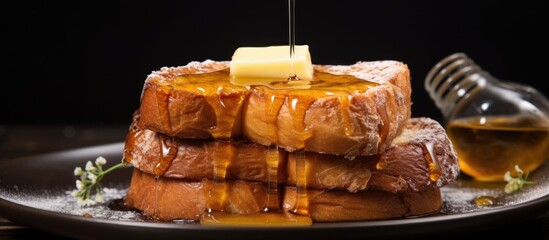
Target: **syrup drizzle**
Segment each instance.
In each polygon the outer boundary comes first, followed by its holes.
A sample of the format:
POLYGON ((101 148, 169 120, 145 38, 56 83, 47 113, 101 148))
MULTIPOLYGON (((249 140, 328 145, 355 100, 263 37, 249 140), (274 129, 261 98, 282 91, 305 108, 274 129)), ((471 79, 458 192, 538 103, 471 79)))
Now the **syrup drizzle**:
POLYGON ((158 219, 158 186, 158 182, 160 177, 161 176, 155 175, 155 179, 154 194, 154 206, 153 215, 151 217, 154 221, 154 219, 158 219))
POLYGON ((354 131, 354 128, 352 123, 352 119, 350 115, 350 101, 351 95, 345 95, 341 96, 341 94, 338 98, 340 102, 341 106, 341 115, 342 121, 345 125, 344 128, 345 136, 349 137, 353 135, 354 131))
POLYGON ((300 80, 296 74, 295 69, 294 57, 295 53, 295 0, 288 0, 288 12, 289 22, 288 20, 289 28, 289 47, 290 67, 290 71, 288 81, 300 80))
POLYGON ((304 149, 307 141, 312 135, 312 131, 308 128, 305 127, 305 119, 307 111, 311 105, 315 100, 313 97, 301 95, 287 95, 287 100, 288 109, 292 118, 293 124, 294 134, 298 136, 296 145, 296 149, 304 149))
POLYGON ((438 161, 433 151, 433 144, 432 142, 428 142, 426 143, 421 145, 425 159, 428 165, 429 173, 429 177, 432 182, 436 182, 441 176, 441 171, 438 165, 438 161))
POLYGON ((235 158, 235 149, 233 144, 229 141, 218 141, 217 144, 216 151, 213 156, 214 172, 213 181, 209 181, 211 187, 206 197, 206 207, 208 212, 210 213, 215 210, 222 211, 225 209, 226 202, 228 194, 227 191, 227 185, 225 181, 226 180, 227 170, 230 164, 235 158))
POLYGON ((213 138, 227 140, 231 139, 234 125, 247 92, 246 88, 241 86, 231 84, 229 73, 229 69, 223 69, 218 71, 195 74, 183 74, 174 78, 173 83, 176 89, 181 89, 202 96, 207 103, 212 107, 216 117, 214 125, 210 127, 209 131, 213 138))
POLYGON ((383 156, 382 155, 376 164, 376 170, 382 170, 387 167, 387 162, 385 157, 383 156))
POLYGON ((172 130, 169 111, 169 99, 172 88, 167 86, 164 86, 157 88, 155 93, 156 95, 156 104, 164 106, 155 108, 159 110, 158 115, 162 122, 161 123, 163 128, 167 133, 169 135, 173 135, 174 131, 172 130))
POLYGON ((156 176, 160 176, 164 175, 171 165, 176 156, 177 156, 178 148, 174 143, 174 140, 169 138, 164 135, 159 135, 158 141, 159 141, 160 150, 161 154, 158 161, 153 170, 153 174, 156 176))
POLYGON ((280 211, 280 202, 278 180, 279 152, 278 145, 274 144, 278 141, 277 118, 281 107, 284 102, 284 98, 274 95, 265 101, 265 122, 267 126, 267 131, 269 135, 269 139, 273 139, 274 142, 270 144, 266 157, 266 161, 268 169, 268 178, 267 197, 263 211, 266 212, 275 210, 280 211))
POLYGON ((131 163, 134 158, 134 155, 133 155, 136 150, 135 148, 139 145, 135 143, 137 138, 138 140, 143 133, 143 132, 137 125, 137 121, 135 121, 139 118, 139 114, 134 113, 134 120, 131 125, 129 129, 129 131, 126 137, 126 143, 123 152, 123 160, 127 163, 131 163))
POLYGON ((301 215, 309 215, 309 203, 307 193, 307 176, 306 167, 305 150, 297 150, 292 154, 295 154, 296 162, 295 171, 296 169, 296 201, 294 209, 292 209, 292 212, 301 215))
POLYGON ((265 104, 266 104, 265 109, 265 123, 267 127, 269 138, 272 141, 271 144, 275 144, 278 140, 278 124, 277 120, 280 110, 286 99, 285 96, 279 95, 269 95, 271 96, 264 95, 266 99, 265 104))
MULTIPOLYGON (((363 80, 350 75, 336 75, 315 71, 313 81, 294 81, 300 79, 296 75, 294 63, 295 47, 295 0, 288 0, 289 27, 290 71, 288 80, 273 79, 270 88, 288 90, 271 94, 266 94, 265 120, 268 130, 269 139, 273 141, 268 149, 266 157, 268 176, 268 183, 267 194, 263 210, 261 214, 236 215, 229 212, 224 212, 228 193, 226 180, 227 169, 235 157, 233 145, 229 142, 218 142, 217 150, 214 155, 214 172, 213 181, 203 180, 207 184, 212 184, 205 196, 207 213, 201 215, 200 220, 201 224, 216 225, 289 225, 309 225, 313 223, 309 215, 309 202, 307 194, 307 172, 305 154, 306 141, 311 137, 312 131, 305 126, 306 111, 315 100, 310 94, 325 96, 334 96, 338 98, 341 109, 340 118, 345 125, 343 129, 346 136, 352 136, 354 132, 352 120, 350 114, 351 98, 354 93, 379 84, 363 80), (299 136, 295 153, 296 197, 296 203, 292 211, 295 215, 280 211, 280 194, 278 180, 278 170, 280 155, 277 143, 279 138, 277 120, 280 110, 285 103, 293 119, 294 133, 299 136), (309 89, 314 91, 303 92, 298 89, 309 89)), ((200 93, 214 110, 216 116, 215 125, 208 130, 214 139, 231 139, 236 117, 245 98, 245 94, 232 94, 232 90, 236 89, 235 85, 230 84, 228 69, 215 72, 202 74, 186 74, 176 77, 177 87, 188 89, 189 84, 193 88, 191 83, 197 83, 192 91, 200 93)), ((177 148, 169 146, 164 139, 161 141, 162 157, 154 170, 155 176, 155 216, 158 208, 158 177, 164 174, 177 154, 177 148)), ((157 104, 168 104, 170 93, 161 88, 157 94, 157 104)), ((171 131, 169 113, 158 113, 165 116, 164 129, 171 131)), ((381 161, 377 164, 383 169, 385 165, 381 161)))
POLYGON ((216 118, 216 125, 210 128, 210 132, 214 139, 223 139, 227 140, 231 138, 232 134, 232 130, 236 119, 243 101, 244 101, 246 95, 237 95, 237 97, 224 96, 221 92, 224 89, 219 87, 217 97, 210 96, 206 97, 206 100, 211 107, 212 105, 215 112, 216 118))
POLYGON ((263 210, 264 212, 275 211, 280 211, 280 205, 278 179, 278 168, 280 159, 279 158, 279 150, 277 145, 271 145, 267 151, 266 159, 268 170, 267 197, 266 196, 265 206, 263 210))

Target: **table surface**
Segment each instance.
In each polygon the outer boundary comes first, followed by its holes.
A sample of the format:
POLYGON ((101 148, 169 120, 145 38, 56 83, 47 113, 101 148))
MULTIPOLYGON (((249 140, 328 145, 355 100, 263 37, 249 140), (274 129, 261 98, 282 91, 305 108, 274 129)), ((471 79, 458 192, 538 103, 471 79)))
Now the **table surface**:
MULTIPOLYGON (((128 125, 123 124, 106 126, 98 125, 1 125, 0 123, 0 161, 17 157, 70 149, 118 142, 122 142, 128 129, 128 125)), ((497 237, 529 239, 549 239, 549 211, 539 217, 522 222, 505 225, 494 226, 486 229, 476 230, 463 229, 464 231, 449 234, 443 238, 448 239, 484 236, 497 237)), ((33 229, 18 223, 2 218, 2 212, 0 212, 0 240, 7 239, 26 239, 38 237, 53 237, 57 239, 63 239, 63 237, 53 235, 49 233, 33 229)), ((431 236, 421 236, 421 239, 427 239, 431 236)), ((431 237, 439 239, 442 236, 433 236, 431 237)))

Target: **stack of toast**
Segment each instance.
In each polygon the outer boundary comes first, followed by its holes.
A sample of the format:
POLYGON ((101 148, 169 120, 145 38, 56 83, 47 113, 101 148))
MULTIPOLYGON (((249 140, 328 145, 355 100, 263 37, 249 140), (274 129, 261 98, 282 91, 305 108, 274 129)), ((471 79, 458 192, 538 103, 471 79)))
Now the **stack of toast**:
POLYGON ((406 64, 396 61, 358 62, 352 65, 314 65, 314 77, 308 89, 274 88, 267 86, 241 86, 230 83, 229 62, 205 60, 178 67, 165 67, 150 74, 145 81, 139 109, 135 111, 125 144, 124 159, 135 167, 125 201, 126 205, 139 210, 148 216, 163 220, 198 220, 206 213, 220 212, 241 215, 264 213, 287 213, 309 217, 315 222, 356 221, 399 218, 436 213, 442 208, 441 187, 457 178, 459 170, 456 154, 442 126, 431 118, 411 118, 411 92, 410 73, 406 64))

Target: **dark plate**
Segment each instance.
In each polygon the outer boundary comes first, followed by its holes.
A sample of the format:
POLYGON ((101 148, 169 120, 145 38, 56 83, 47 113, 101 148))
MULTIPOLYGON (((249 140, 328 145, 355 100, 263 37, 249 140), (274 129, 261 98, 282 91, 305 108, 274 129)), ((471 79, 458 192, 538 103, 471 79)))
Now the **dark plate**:
MULTIPOLYGON (((348 238, 392 237, 455 232, 465 229, 472 229, 530 219, 549 211, 549 163, 532 173, 530 179, 537 182, 515 195, 506 195, 501 191, 503 183, 479 183, 466 179, 460 179, 455 183, 442 188, 445 203, 441 215, 393 220, 333 223, 317 223, 307 227, 221 227, 203 226, 198 224, 162 223, 145 221, 125 212, 108 210, 103 206, 102 215, 94 212, 94 218, 86 218, 74 209, 75 203, 66 193, 74 188, 75 177, 71 175, 75 166, 84 166, 86 161, 93 160, 99 156, 104 156, 110 165, 120 160, 123 143, 112 144, 20 158, 0 162, 0 215, 8 219, 40 230, 67 237, 91 239, 131 239, 152 238, 159 239, 176 238, 199 239, 220 239, 229 237, 237 239, 309 239, 317 237, 321 239, 348 238), (497 205, 490 207, 478 207, 472 203, 474 197, 489 195, 497 198, 497 205)), ((118 170, 104 178, 106 188, 119 189, 122 193, 128 185, 131 174, 131 168, 118 170)), ((91 207, 87 211, 95 211, 91 207)))

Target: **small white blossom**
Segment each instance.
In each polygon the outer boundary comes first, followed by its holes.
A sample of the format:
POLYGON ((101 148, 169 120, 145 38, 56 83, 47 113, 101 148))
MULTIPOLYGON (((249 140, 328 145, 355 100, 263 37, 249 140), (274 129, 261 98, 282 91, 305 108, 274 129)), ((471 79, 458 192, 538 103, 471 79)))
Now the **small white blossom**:
POLYGON ((106 159, 103 157, 102 156, 98 157, 95 161, 95 164, 98 166, 102 166, 106 164, 106 159))
POLYGON ((86 199, 78 198, 77 200, 77 204, 82 207, 92 206, 92 205, 96 204, 96 202, 90 199, 86 199))
POLYGON ((98 193, 98 194, 95 195, 95 201, 100 203, 104 203, 105 201, 103 195, 98 193))
POLYGON ((504 188, 504 191, 509 194, 517 192, 521 190, 525 184, 531 184, 534 182, 528 181, 527 182, 528 174, 524 174, 523 170, 520 169, 518 165, 514 166, 516 173, 517 171, 517 177, 512 177, 510 171, 507 171, 504 175, 504 179, 507 183, 504 188))
POLYGON ((504 181, 509 182, 513 179, 512 178, 510 172, 511 171, 507 171, 504 175, 504 181))
POLYGON ((89 173, 87 177, 89 177, 87 178, 92 181, 90 182, 93 184, 95 184, 97 180, 97 176, 95 174, 91 173, 89 173))
POLYGON ((76 188, 79 190, 83 189, 84 185, 82 181, 78 180, 76 180, 76 188))
POLYGON ((98 156, 95 161, 96 166, 95 167, 92 161, 87 161, 85 165, 84 170, 80 167, 75 167, 73 174, 79 178, 76 182, 76 188, 78 189, 69 193, 75 198, 79 206, 84 207, 95 205, 97 203, 104 203, 105 201, 103 194, 103 189, 99 183, 104 175, 114 170, 125 166, 125 163, 120 163, 113 166, 106 170, 102 170, 102 166, 106 164, 106 160, 104 157, 98 156), (90 199, 93 195, 94 200, 90 199))
POLYGON ((79 192, 78 190, 74 190, 71 192, 71 196, 73 197, 77 197, 79 192))
POLYGON ((88 171, 92 171, 96 169, 93 165, 94 164, 90 161, 88 161, 85 166, 85 170, 88 171))
POLYGON ((79 176, 83 174, 84 172, 81 167, 76 167, 74 170, 74 174, 75 176, 79 176))
POLYGON ((518 165, 515 165, 514 167, 516 172, 517 172, 518 175, 523 175, 524 173, 522 169, 520 169, 518 165))
POLYGON ((511 181, 505 186, 504 191, 507 193, 512 193, 518 191, 522 187, 518 181, 511 181))

